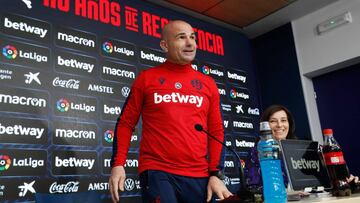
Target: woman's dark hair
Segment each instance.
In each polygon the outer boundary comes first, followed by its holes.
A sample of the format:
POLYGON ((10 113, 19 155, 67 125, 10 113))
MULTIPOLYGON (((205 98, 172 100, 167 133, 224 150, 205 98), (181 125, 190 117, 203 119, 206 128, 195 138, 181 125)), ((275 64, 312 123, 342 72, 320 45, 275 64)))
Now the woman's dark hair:
POLYGON ((260 122, 265 121, 269 121, 270 117, 275 113, 282 110, 286 112, 287 117, 289 124, 289 131, 287 137, 286 135, 286 139, 297 139, 296 135, 295 134, 295 123, 292 115, 290 111, 285 107, 281 105, 272 105, 270 106, 264 110, 260 119, 260 122))

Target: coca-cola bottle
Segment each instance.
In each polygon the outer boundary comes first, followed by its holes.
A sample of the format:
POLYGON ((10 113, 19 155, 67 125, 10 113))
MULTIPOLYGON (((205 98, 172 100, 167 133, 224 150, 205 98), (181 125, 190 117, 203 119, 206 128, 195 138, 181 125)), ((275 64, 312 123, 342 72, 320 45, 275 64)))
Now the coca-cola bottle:
POLYGON ((333 129, 323 129, 324 141, 324 145, 322 150, 324 158, 333 187, 332 190, 332 194, 336 196, 347 196, 351 195, 351 190, 349 185, 346 179, 350 176, 349 171, 344 158, 342 150, 340 146, 337 142, 333 136, 333 129))

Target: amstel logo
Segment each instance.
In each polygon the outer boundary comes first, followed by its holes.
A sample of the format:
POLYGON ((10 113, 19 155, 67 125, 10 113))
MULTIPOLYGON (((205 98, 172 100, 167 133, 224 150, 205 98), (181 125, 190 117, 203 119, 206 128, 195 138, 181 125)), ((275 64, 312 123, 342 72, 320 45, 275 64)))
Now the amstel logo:
POLYGON ((109 143, 112 143, 113 141, 114 136, 114 132, 111 130, 107 130, 106 132, 105 130, 104 137, 105 141, 109 143))
POLYGON ((236 91, 233 89, 231 89, 230 92, 230 97, 234 99, 235 97, 236 99, 236 91))
POLYGON ((111 42, 105 42, 102 44, 102 48, 104 52, 108 53, 112 53, 113 51, 113 46, 111 42))
POLYGON ((0 155, 0 172, 3 171, 7 170, 10 166, 11 164, 11 160, 9 156, 7 155, 0 155))
POLYGON ((202 72, 207 75, 211 74, 210 73, 210 69, 207 65, 203 65, 205 66, 202 66, 202 72))
POLYGON ((14 46, 8 45, 4 47, 3 46, 3 50, 2 52, 5 57, 9 59, 15 59, 17 57, 18 53, 17 49, 14 46))
POLYGON ((63 99, 58 100, 56 104, 57 109, 61 112, 67 112, 69 109, 70 104, 69 104, 68 100, 61 98, 63 99))

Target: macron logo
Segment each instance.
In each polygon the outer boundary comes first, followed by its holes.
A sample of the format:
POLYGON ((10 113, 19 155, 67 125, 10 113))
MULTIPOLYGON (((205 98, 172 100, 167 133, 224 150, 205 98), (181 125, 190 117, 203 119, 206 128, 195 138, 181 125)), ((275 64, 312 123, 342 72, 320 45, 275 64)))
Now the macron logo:
POLYGON ((167 94, 161 95, 157 93, 154 93, 154 102, 155 104, 159 104, 163 102, 168 103, 172 102, 175 103, 183 103, 188 104, 186 103, 195 104, 197 108, 201 107, 203 101, 203 97, 196 96, 192 95, 183 95, 179 93, 176 93, 172 92, 171 94, 167 94))

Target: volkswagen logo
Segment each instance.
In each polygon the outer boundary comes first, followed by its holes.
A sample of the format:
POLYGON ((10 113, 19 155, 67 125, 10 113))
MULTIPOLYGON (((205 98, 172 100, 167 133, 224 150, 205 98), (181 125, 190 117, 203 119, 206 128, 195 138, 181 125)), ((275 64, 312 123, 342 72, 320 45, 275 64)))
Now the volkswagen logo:
POLYGON ((126 86, 122 88, 121 91, 121 92, 124 97, 128 97, 130 92, 130 88, 126 86))
POLYGON ((226 186, 230 185, 230 178, 226 176, 225 175, 225 179, 223 181, 226 186))
POLYGON ((135 187, 135 181, 133 179, 129 178, 127 178, 124 183, 124 186, 127 191, 132 191, 135 187))

